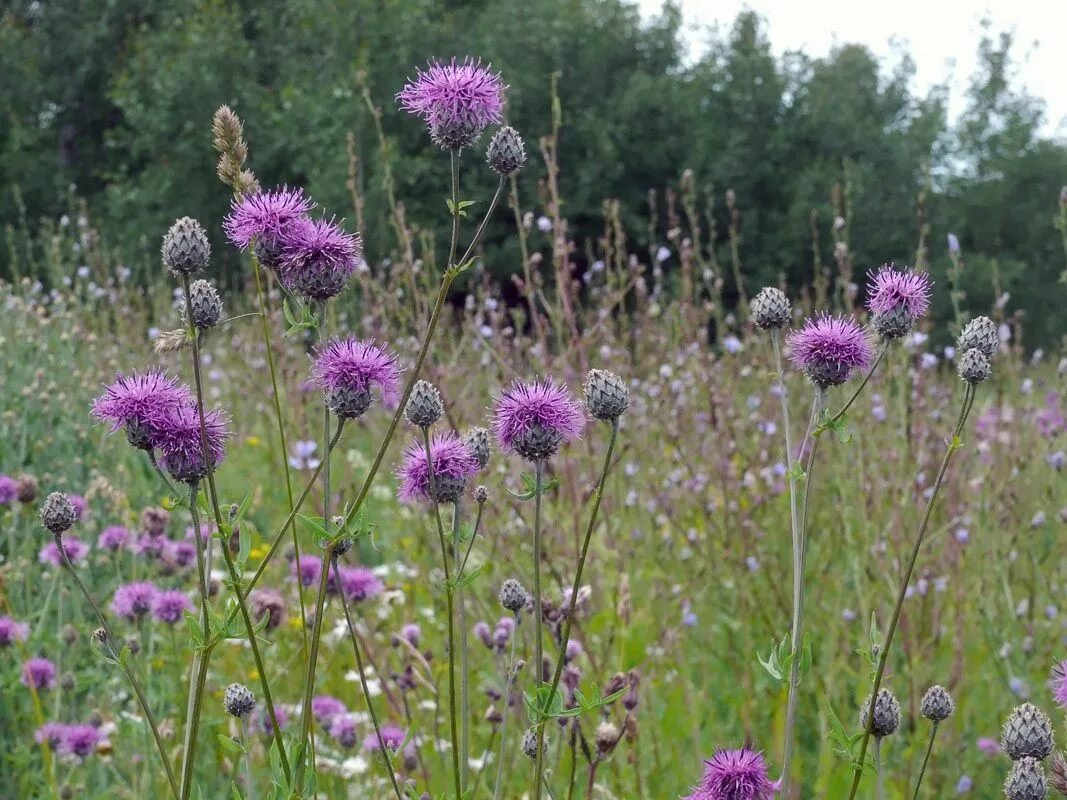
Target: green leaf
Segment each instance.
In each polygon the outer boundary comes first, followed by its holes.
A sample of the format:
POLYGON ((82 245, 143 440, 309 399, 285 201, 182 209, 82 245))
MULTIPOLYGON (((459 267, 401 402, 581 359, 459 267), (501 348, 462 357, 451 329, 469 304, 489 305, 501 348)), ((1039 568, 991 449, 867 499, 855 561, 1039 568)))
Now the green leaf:
MULTIPOLYGON (((521 478, 523 485, 524 491, 519 494, 508 489, 507 492, 517 499, 524 501, 531 500, 537 496, 536 481, 535 477, 523 472, 521 478)), ((559 481, 553 478, 546 483, 542 484, 540 494, 543 495, 559 486, 559 481)))
POLYGON ((231 754, 236 755, 243 755, 245 750, 242 744, 229 735, 218 733, 217 738, 222 749, 231 754))
POLYGON ((325 526, 325 520, 321 517, 310 517, 303 514, 297 514, 297 517, 310 528, 322 537, 327 538, 331 535, 325 526))
POLYGON ((453 589, 462 589, 472 584, 479 577, 486 565, 484 562, 472 570, 459 577, 459 579, 453 581, 453 589))

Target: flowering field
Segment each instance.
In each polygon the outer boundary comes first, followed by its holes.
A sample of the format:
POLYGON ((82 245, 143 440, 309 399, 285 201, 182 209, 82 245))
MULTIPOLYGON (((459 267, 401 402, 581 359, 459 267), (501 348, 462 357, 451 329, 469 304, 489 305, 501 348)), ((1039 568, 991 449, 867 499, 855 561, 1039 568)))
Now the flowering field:
MULTIPOLYGON (((1064 558, 1057 544, 1067 524, 1067 361, 1023 348, 1020 319, 995 308, 967 308, 964 256, 952 237, 954 325, 946 332, 925 321, 931 298, 951 289, 930 283, 919 240, 915 267, 872 267, 861 284, 852 278, 846 220, 836 227, 837 272, 818 271, 800 293, 745 285, 743 264, 716 262, 683 176, 678 224, 648 255, 633 253, 607 205, 604 235, 585 272, 575 272, 557 183, 538 200, 519 198, 512 177, 528 160, 520 132, 500 124, 507 95, 499 77, 476 62, 450 62, 420 71, 396 98, 427 130, 427 147, 452 163, 451 242, 425 242, 397 202, 395 257, 369 264, 356 231, 296 188, 259 186, 238 117, 224 107, 214 117, 221 191, 235 196, 226 220, 179 217, 160 239, 159 281, 137 288, 84 216, 65 220, 25 256, 47 279, 2 284, 0 436, 0 795, 15 797, 625 798, 629 800, 993 796, 1019 800, 1067 792, 1067 768, 1053 741, 1067 707, 1064 558), (515 217, 517 296, 490 281, 478 256, 485 218, 515 217), (247 261, 243 285, 219 296, 209 238, 247 261), (500 176, 495 197, 466 197, 462 177, 477 170, 500 176), (723 276, 732 270, 742 291, 727 310, 723 276)), ((541 145, 553 177, 553 141, 541 145)))

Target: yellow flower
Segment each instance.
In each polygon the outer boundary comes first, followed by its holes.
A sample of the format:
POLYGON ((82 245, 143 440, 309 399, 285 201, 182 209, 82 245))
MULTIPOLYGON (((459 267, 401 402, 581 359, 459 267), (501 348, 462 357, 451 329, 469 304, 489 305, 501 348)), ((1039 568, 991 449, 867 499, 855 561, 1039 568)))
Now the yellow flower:
POLYGON ((258 559, 262 559, 266 555, 268 551, 267 547, 261 545, 256 547, 252 548, 249 552, 250 557, 258 559))
POLYGON ((245 438, 245 443, 249 446, 255 447, 261 445, 261 440, 256 436, 249 436, 245 438))

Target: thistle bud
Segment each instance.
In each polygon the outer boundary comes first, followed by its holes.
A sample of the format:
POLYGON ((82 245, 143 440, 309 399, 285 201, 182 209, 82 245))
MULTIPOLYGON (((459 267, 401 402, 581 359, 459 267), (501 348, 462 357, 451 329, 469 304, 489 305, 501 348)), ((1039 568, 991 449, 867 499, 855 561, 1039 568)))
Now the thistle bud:
POLYGON ((369 390, 345 385, 338 385, 326 394, 326 403, 330 411, 342 419, 354 419, 360 417, 371 405, 373 397, 369 390))
POLYGON ((222 302, 216 289, 209 281, 201 279, 193 282, 189 289, 189 304, 191 308, 192 322, 195 328, 203 330, 213 327, 220 321, 222 314, 222 302))
POLYGON ((479 470, 485 469, 488 464, 490 457, 490 440, 489 431, 482 427, 475 427, 466 432, 463 438, 464 443, 478 465, 479 470))
POLYGON ((246 717, 251 714, 256 705, 256 698, 252 691, 240 683, 231 683, 225 690, 223 700, 225 711, 232 716, 239 718, 246 717))
POLYGON ((482 485, 477 485, 473 491, 473 500, 480 505, 486 503, 488 499, 488 490, 486 486, 482 485))
POLYGON ((522 737, 520 745, 521 750, 529 759, 536 759, 538 752, 538 737, 536 727, 531 727, 526 730, 522 737))
POLYGON ((502 126, 493 136, 487 148, 487 162, 494 171, 503 176, 509 176, 523 167, 527 158, 523 141, 518 132, 510 126, 502 126))
POLYGON ((629 405, 629 390, 624 381, 616 375, 608 371, 597 369, 591 369, 588 374, 583 388, 586 399, 586 403, 590 413, 596 419, 614 422, 626 411, 629 405))
POLYGON ((530 462, 546 461, 557 453, 564 440, 563 434, 554 428, 547 428, 537 422, 532 422, 524 433, 519 436, 514 443, 514 449, 521 457, 530 462))
POLYGON ((525 607, 528 596, 526 591, 519 581, 513 578, 508 578, 502 584, 499 593, 499 599, 501 604, 506 610, 517 613, 525 607))
POLYGON ((921 712, 924 717, 936 723, 942 722, 950 717, 954 711, 954 702, 947 689, 939 685, 934 685, 927 690, 921 701, 921 712))
POLYGON ((753 320, 758 327, 764 330, 778 329, 788 325, 791 318, 791 304, 786 295, 776 287, 765 287, 756 295, 751 304, 751 312, 753 320))
POLYGON ((1004 786, 1006 800, 1044 800, 1047 796, 1047 784, 1043 769, 1039 761, 1029 757, 1024 757, 1014 763, 1004 786))
POLYGON ((440 419, 444 412, 443 402, 440 394, 436 387, 424 380, 420 380, 415 383, 405 410, 406 419, 413 425, 424 429, 428 428, 440 419))
POLYGON ((38 482, 33 476, 27 475, 21 475, 16 482, 16 498, 20 503, 25 504, 33 503, 37 498, 39 490, 38 482))
POLYGON ((164 236, 161 251, 164 265, 177 277, 190 275, 206 268, 210 258, 210 245, 204 230, 198 221, 189 217, 184 217, 177 220, 164 236))
POLYGON ((618 727, 613 723, 609 721, 603 721, 597 727, 595 731, 595 742, 598 754, 601 756, 607 756, 613 750, 620 737, 620 733, 618 727))
POLYGON ((1030 703, 1024 703, 1015 709, 1004 724, 1001 735, 1001 745, 1005 752, 1014 760, 1030 757, 1042 760, 1052 752, 1054 745, 1053 731, 1049 717, 1042 711, 1030 703))
POLYGON ((76 513, 73 505, 65 493, 54 492, 48 495, 40 508, 39 515, 42 525, 54 535, 58 536, 70 529, 76 520, 76 513))
POLYGON ((473 144, 480 136, 482 128, 464 115, 453 115, 446 119, 442 119, 430 125, 431 140, 441 148, 447 150, 460 150, 473 144))
POLYGON ((969 322, 963 329, 957 341, 957 351, 963 352, 976 347, 988 357, 992 358, 999 346, 999 336, 996 324, 989 317, 979 316, 969 322))
MULTIPOLYGON (((881 688, 878 693, 874 708, 873 722, 871 726, 871 731, 874 736, 880 738, 893 734, 899 726, 901 714, 899 702, 890 690, 886 688, 881 688)), ((871 701, 869 696, 863 703, 861 715, 861 726, 866 728, 868 724, 868 717, 871 701)))
POLYGON ((991 363, 989 357, 980 349, 973 347, 964 352, 957 364, 957 370, 961 379, 973 385, 984 381, 991 375, 991 363))

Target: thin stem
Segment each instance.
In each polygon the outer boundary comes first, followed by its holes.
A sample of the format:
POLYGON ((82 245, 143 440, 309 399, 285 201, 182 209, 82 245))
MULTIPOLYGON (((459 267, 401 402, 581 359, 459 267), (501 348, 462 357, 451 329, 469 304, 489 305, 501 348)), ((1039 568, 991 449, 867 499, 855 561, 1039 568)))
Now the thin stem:
MULTIPOLYGON (((316 600, 315 614, 313 631, 310 640, 310 649, 308 667, 306 672, 301 717, 301 745, 303 752, 296 766, 297 786, 301 787, 308 758, 308 749, 313 719, 311 706, 314 690, 315 674, 320 642, 329 572, 328 567, 321 570, 316 600)), ((333 549, 330 545, 324 554, 324 558, 333 558, 333 549)))
POLYGON ((240 716, 240 723, 242 740, 242 744, 244 751, 244 764, 246 785, 245 789, 246 793, 246 800, 252 800, 253 794, 253 785, 251 767, 251 755, 248 747, 249 743, 247 720, 247 715, 240 716))
MULTIPOLYGON (((509 661, 507 667, 507 676, 503 698, 503 705, 500 742, 497 773, 493 796, 493 800, 499 800, 503 774, 507 742, 507 733, 509 718, 510 703, 513 679, 515 675, 515 657, 516 641, 518 637, 517 627, 511 638, 509 661)), ((516 623, 520 619, 516 613, 516 623)))
POLYGON ((450 156, 452 200, 451 205, 452 222, 448 266, 451 270, 457 263, 455 258, 458 244, 458 237, 460 220, 459 195, 459 177, 458 150, 450 149, 450 156))
POLYGON ((894 610, 880 657, 873 686, 867 717, 868 723, 864 731, 856 766, 854 770, 849 800, 854 800, 862 777, 864 763, 874 717, 874 707, 882 681, 889 652, 899 620, 905 596, 925 535, 934 504, 944 480, 952 455, 960 446, 959 437, 973 404, 975 395, 975 385, 968 384, 963 404, 952 437, 949 442, 936 479, 917 530, 914 543, 907 566, 901 580, 894 610))
POLYGON ((149 725, 173 795, 176 799, 180 797, 180 790, 159 731, 159 727, 139 681, 122 656, 114 651, 115 640, 106 617, 97 603, 88 590, 71 563, 59 536, 54 536, 55 542, 64 564, 81 593, 93 610, 98 619, 106 637, 106 645, 111 656, 121 668, 133 689, 139 705, 149 725))
MULTIPOLYGON (((462 774, 461 770, 457 721, 456 693, 455 634, 454 592, 444 529, 437 500, 436 482, 428 427, 423 427, 422 432, 427 461, 429 494, 438 535, 445 577, 446 598, 448 622, 449 688, 449 713, 454 784, 457 798, 462 798, 462 774)), ((463 752, 463 760, 467 760, 467 754, 463 752)))
POLYGON ((913 796, 913 800, 918 800, 921 787, 931 754, 938 729, 939 721, 933 721, 931 733, 929 741, 922 764, 916 785, 915 791, 913 796))
POLYGON ((881 761, 881 737, 876 737, 874 745, 875 775, 876 773, 876 800, 884 800, 884 778, 881 761))
POLYGON ((878 351, 876 359, 860 384, 842 408, 829 419, 829 425, 838 422, 846 413, 851 407, 862 392, 886 355, 891 340, 884 340, 878 351))
MULTIPOLYGON (((469 781, 470 725, 470 687, 467 620, 463 589, 457 585, 455 599, 457 607, 460 638, 460 732, 461 750, 464 756, 461 763, 461 788, 466 789, 469 781)), ((462 568, 460 560, 460 527, 461 505, 459 499, 453 504, 452 527, 452 540, 453 556, 456 562, 456 582, 459 583, 462 576, 462 568)))
MULTIPOLYGON (((362 690, 368 706, 369 713, 379 746, 386 764, 392 786, 397 800, 403 799, 386 743, 382 735, 379 721, 369 689, 366 677, 366 673, 358 639, 349 609, 347 598, 343 590, 339 592, 345 617, 353 648, 362 690)), ((337 558, 335 554, 331 559, 338 587, 342 584, 337 558)))
MULTIPOLYGON (((541 569, 542 543, 542 501, 544 461, 539 459, 535 464, 535 509, 534 532, 534 620, 535 660, 533 665, 534 691, 535 697, 539 695, 543 679, 543 639, 541 569)), ((537 746, 535 772, 535 799, 541 800, 543 780, 544 719, 537 729, 537 746)), ((549 707, 547 702, 543 711, 549 707)))

